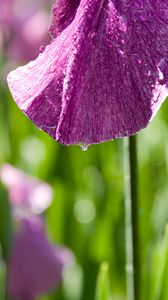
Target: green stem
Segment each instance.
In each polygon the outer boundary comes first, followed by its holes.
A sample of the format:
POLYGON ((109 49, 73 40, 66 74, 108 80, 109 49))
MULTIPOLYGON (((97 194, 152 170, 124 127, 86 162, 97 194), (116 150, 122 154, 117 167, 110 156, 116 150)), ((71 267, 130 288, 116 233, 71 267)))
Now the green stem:
POLYGON ((8 296, 8 262, 6 262, 6 276, 5 289, 5 300, 10 300, 8 296))
POLYGON ((138 196, 137 189, 138 185, 137 172, 137 156, 136 139, 136 135, 125 139, 125 223, 126 255, 126 266, 127 288, 127 300, 140 300, 140 264, 139 245, 139 241, 138 218, 138 196))

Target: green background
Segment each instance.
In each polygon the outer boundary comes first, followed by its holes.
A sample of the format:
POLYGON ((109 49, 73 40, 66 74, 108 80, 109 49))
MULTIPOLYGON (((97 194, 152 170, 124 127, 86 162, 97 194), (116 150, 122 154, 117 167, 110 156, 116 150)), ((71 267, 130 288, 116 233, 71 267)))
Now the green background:
MULTIPOLYGON (((12 99, 5 82, 1 80, 0 95, 0 164, 8 162, 27 173, 50 183, 54 190, 54 198, 52 203, 45 213, 46 230, 50 240, 56 244, 64 244, 72 250, 76 259, 76 264, 70 269, 65 272, 63 283, 60 288, 48 295, 38 299, 45 300, 56 299, 61 300, 107 300, 111 299, 118 300, 125 299, 126 282, 125 275, 124 198, 123 139, 121 139, 98 145, 93 145, 86 151, 82 151, 78 146, 66 147, 58 144, 45 133, 36 128, 23 114, 18 108, 12 99), (105 264, 101 265, 104 261, 109 263, 109 276, 105 264), (112 292, 112 299, 109 290, 109 284, 112 292)), ((168 240, 166 230, 166 225, 168 221, 168 104, 166 100, 157 115, 147 128, 137 135, 138 147, 138 179, 140 240, 141 280, 141 299, 146 300, 168 300, 168 240)), ((3 262, 1 258, 0 269, 0 293, 2 296, 4 273, 3 262)))

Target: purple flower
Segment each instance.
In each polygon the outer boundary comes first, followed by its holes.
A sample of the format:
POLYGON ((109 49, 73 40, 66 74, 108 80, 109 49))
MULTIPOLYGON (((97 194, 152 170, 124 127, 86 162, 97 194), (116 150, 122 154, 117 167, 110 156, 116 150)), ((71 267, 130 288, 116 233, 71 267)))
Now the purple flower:
POLYGON ((39 217, 31 217, 33 218, 22 219, 19 230, 15 236, 13 241, 13 245, 11 251, 11 256, 9 262, 8 293, 11 299, 32 300, 38 296, 48 292, 52 289, 60 284, 62 275, 63 268, 65 264, 70 263, 71 259, 71 254, 67 249, 63 248, 56 247, 49 242, 45 234, 42 219, 39 217))
POLYGON ((10 299, 33 300, 38 296, 48 292, 52 289, 57 287, 60 283, 62 278, 63 267, 72 263, 73 257, 72 253, 67 248, 56 246, 49 241, 45 232, 44 223, 42 218, 35 215, 42 213, 50 204, 52 197, 52 189, 48 184, 41 182, 27 175, 8 164, 4 164, 0 170, 0 178, 3 184, 7 187, 9 194, 9 198, 13 211, 13 219, 15 223, 15 230, 13 238, 11 242, 10 257, 8 267, 8 291, 10 299))
POLYGON ((50 204, 52 199, 53 193, 51 187, 47 184, 25 174, 21 171, 15 168, 8 164, 4 164, 0 169, 0 178, 3 184, 7 187, 9 194, 9 199, 12 205, 15 214, 23 216, 23 215, 38 214, 42 213, 50 204))
POLYGON ((19 68, 9 74, 8 81, 13 97, 20 108, 37 126, 45 131, 61 144, 88 144, 97 143, 120 137, 132 135, 147 125, 156 113, 168 93, 168 0, 133 0, 78 0, 74 1, 68 0, 58 0, 54 6, 50 31, 54 39, 36 59, 25 66, 19 68))

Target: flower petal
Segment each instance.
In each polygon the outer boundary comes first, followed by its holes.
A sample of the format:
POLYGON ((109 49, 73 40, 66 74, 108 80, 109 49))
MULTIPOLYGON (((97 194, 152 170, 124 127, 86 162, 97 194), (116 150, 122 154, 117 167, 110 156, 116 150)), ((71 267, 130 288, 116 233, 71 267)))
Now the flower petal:
POLYGON ((64 38, 62 35, 55 41, 50 45, 45 48, 44 52, 40 54, 36 60, 31 62, 27 65, 19 68, 15 71, 11 72, 8 77, 8 82, 14 98, 17 104, 30 119, 40 128, 44 130, 50 134, 55 139, 55 133, 61 110, 62 101, 62 97, 63 81, 66 65, 67 58, 67 54, 69 49, 68 37, 68 33, 64 32, 64 38))
POLYGON ((168 62, 168 1, 151 0, 141 1, 137 0, 133 1, 129 0, 122 1, 110 0, 81 0, 73 20, 34 63, 35 65, 31 71, 28 65, 11 73, 8 80, 10 88, 16 101, 21 108, 38 126, 46 131, 58 141, 64 144, 76 144, 83 143, 88 144, 97 143, 133 134, 145 127, 156 113, 168 93, 168 74, 167 70, 168 62), (50 68, 55 70, 50 73, 50 68), (57 85, 58 79, 61 84, 57 85))
POLYGON ((34 299, 40 295, 48 292, 59 285, 61 281, 63 266, 64 268, 64 263, 60 257, 60 249, 57 256, 57 248, 49 242, 45 233, 44 229, 44 225, 41 218, 35 217, 32 218, 22 219, 20 222, 20 229, 15 236, 14 239, 11 251, 11 255, 9 263, 9 281, 8 292, 12 299, 34 299))
POLYGON ((71 23, 75 16, 75 14, 80 2, 80 0, 57 0, 52 9, 52 16, 51 23, 49 29, 49 31, 53 37, 54 38, 60 33, 71 23))

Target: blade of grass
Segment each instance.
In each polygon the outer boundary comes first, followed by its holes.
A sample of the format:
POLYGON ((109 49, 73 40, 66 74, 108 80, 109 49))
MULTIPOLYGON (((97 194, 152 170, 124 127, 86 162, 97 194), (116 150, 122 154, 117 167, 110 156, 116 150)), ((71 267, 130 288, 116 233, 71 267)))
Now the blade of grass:
POLYGON ((164 286, 164 276, 166 271, 167 263, 166 263, 168 259, 168 225, 166 225, 164 238, 161 247, 160 252, 160 256, 159 263, 155 270, 157 273, 156 272, 157 281, 156 279, 157 284, 154 295, 154 300, 159 300, 163 297, 161 297, 163 288, 164 286))
POLYGON ((110 288, 109 271, 109 266, 107 262, 103 262, 100 267, 100 269, 97 280, 96 289, 95 300, 112 300, 111 290, 110 288))

